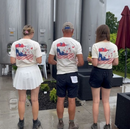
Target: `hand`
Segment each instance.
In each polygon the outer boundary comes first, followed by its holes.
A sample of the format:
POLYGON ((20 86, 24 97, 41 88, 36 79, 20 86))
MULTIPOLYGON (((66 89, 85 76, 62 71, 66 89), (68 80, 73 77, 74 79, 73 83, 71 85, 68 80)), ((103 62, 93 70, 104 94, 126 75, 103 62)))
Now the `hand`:
POLYGON ((55 61, 55 65, 57 65, 57 61, 55 61))
POLYGON ((88 57, 87 56, 87 61, 90 62, 92 62, 92 58, 88 57))

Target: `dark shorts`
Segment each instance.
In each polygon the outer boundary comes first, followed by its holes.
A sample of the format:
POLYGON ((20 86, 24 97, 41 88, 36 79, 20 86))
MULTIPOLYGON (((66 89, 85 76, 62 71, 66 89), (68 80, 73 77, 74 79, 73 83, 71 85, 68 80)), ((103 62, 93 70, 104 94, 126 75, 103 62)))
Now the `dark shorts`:
POLYGON ((94 88, 97 88, 102 87, 108 89, 109 89, 113 86, 111 84, 112 82, 112 75, 113 77, 112 69, 103 69, 95 67, 92 69, 92 70, 89 81, 90 86, 94 88))
POLYGON ((78 73, 76 72, 72 73, 62 74, 58 74, 57 77, 57 96, 60 97, 65 97, 66 96, 66 92, 68 92, 68 96, 69 98, 73 98, 77 97, 78 89, 78 73), (71 77, 72 79, 74 76, 74 80, 72 81, 71 77), (75 80, 77 77, 77 83, 75 80))

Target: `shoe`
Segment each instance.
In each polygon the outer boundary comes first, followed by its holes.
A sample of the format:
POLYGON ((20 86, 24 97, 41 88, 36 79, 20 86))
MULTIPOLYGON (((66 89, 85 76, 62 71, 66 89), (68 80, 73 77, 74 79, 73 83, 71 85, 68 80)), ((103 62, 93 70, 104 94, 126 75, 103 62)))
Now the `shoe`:
POLYGON ((69 125, 68 129, 78 129, 79 128, 78 124, 73 123, 75 122, 70 122, 69 125))
POLYGON ((104 125, 104 128, 102 129, 110 129, 110 124, 106 125, 108 124, 104 125))
POLYGON ((63 129, 64 127, 64 122, 61 120, 59 120, 57 127, 57 129, 63 129))
POLYGON ((37 119, 38 120, 34 123, 33 121, 33 129, 37 129, 41 126, 41 122, 37 119))
POLYGON ((20 129, 24 129, 24 120, 22 121, 19 120, 18 124, 18 128, 20 129))
POLYGON ((98 129, 98 128, 97 124, 93 123, 91 127, 91 129, 98 129))

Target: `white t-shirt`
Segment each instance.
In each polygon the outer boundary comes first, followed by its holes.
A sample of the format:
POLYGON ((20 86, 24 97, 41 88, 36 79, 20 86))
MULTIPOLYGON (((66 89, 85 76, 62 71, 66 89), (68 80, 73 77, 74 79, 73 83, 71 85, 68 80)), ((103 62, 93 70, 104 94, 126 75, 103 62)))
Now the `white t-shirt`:
POLYGON ((78 54, 82 54, 82 49, 80 43, 74 39, 70 37, 63 37, 61 38, 60 38, 54 41, 51 47, 50 53, 48 54, 55 55, 56 55, 57 61, 57 74, 62 74, 76 72, 78 71, 76 63, 76 55, 78 54))
POLYGON ((118 58, 118 51, 117 47, 114 43, 108 42, 102 42, 104 41, 96 43, 92 46, 92 58, 98 58, 98 63, 97 67, 99 68, 108 69, 112 69, 112 63, 115 58, 118 58))
POLYGON ((14 42, 11 47, 11 55, 9 56, 17 58, 16 59, 16 64, 18 67, 22 67, 31 66, 35 64, 37 64, 36 59, 37 58, 42 56, 42 55, 39 43, 30 39, 21 39, 19 40, 14 42))

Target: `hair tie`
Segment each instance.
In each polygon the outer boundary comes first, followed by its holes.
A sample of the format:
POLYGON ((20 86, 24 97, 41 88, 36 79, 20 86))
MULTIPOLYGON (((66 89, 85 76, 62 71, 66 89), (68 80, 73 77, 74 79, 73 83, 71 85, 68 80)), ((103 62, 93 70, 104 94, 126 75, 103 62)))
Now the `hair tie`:
POLYGON ((26 34, 30 33, 26 30, 25 33, 26 34))

